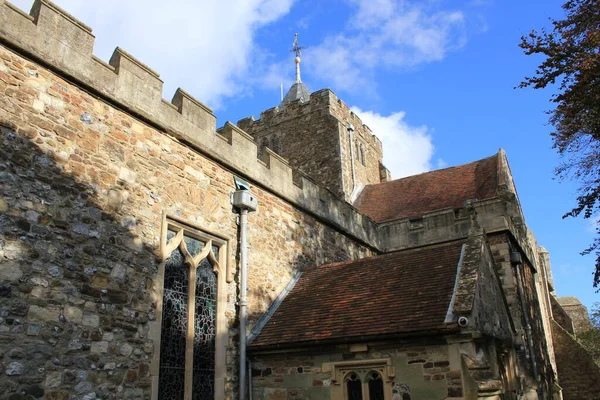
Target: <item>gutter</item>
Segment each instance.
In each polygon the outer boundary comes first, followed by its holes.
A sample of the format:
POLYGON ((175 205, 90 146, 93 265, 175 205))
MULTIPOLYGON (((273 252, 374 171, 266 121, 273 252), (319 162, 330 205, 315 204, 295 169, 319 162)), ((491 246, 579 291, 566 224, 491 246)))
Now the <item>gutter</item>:
POLYGON ((343 344, 352 344, 364 342, 380 342, 386 340, 408 338, 416 336, 422 337, 427 336, 429 337, 457 333, 461 331, 457 324, 447 324, 448 328, 440 328, 427 331, 414 331, 402 333, 397 333, 384 335, 378 334, 356 336, 354 337, 345 337, 329 339, 318 339, 306 341, 254 346, 250 346, 248 350, 252 353, 257 353, 265 351, 299 348, 308 348, 317 346, 343 344))

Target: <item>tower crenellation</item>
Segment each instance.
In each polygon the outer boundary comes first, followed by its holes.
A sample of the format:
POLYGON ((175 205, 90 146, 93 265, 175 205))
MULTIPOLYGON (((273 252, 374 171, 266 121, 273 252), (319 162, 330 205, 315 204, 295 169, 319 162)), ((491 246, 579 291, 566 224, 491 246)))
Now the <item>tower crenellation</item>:
POLYGON ((291 166, 302 171, 311 177, 318 183, 330 189, 339 197, 351 202, 363 185, 378 183, 389 180, 389 173, 382 163, 383 151, 381 142, 353 111, 328 88, 312 93, 307 101, 300 99, 284 102, 278 106, 261 112, 260 119, 248 117, 238 121, 238 126, 254 137, 260 149, 267 147, 289 160, 291 166), (353 129, 350 133, 349 126, 353 129))

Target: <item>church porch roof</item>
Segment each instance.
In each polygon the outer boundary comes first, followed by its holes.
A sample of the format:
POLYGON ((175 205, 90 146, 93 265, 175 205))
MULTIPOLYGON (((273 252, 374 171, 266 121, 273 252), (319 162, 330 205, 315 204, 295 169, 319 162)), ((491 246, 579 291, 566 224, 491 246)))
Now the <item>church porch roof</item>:
POLYGON ((359 340, 370 338, 383 338, 390 335, 409 335, 450 332, 457 328, 455 323, 445 323, 446 316, 452 296, 462 246, 465 241, 461 240, 443 244, 411 249, 353 261, 326 265, 306 270, 249 346, 255 350, 267 348, 292 346, 304 344, 359 340))

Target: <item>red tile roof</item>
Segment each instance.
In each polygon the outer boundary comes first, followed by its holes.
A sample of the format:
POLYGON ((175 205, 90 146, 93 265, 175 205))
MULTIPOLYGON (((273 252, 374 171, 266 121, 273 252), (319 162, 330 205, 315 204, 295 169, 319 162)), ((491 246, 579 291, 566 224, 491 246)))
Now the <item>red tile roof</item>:
POLYGON ((289 346, 304 343, 329 342, 343 340, 361 340, 395 334, 432 333, 451 330, 455 327, 444 323, 453 291, 463 240, 448 243, 401 251, 354 261, 322 266, 305 271, 296 284, 251 344, 252 349, 289 346))
POLYGON ((500 153, 490 157, 464 165, 424 173, 379 184, 367 185, 363 190, 354 206, 362 213, 367 215, 377 222, 384 222, 407 217, 418 217, 427 212, 448 208, 463 208, 465 200, 474 199, 482 200, 492 198, 497 195, 498 181, 498 169, 500 153))

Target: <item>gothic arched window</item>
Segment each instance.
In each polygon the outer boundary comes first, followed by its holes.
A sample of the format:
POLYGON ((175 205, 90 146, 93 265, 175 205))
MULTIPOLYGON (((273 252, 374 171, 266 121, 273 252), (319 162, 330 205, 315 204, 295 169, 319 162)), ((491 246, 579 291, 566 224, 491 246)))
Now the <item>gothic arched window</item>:
POLYGON ((158 398, 167 400, 211 400, 215 398, 215 377, 217 353, 217 341, 219 290, 219 280, 223 278, 223 272, 219 259, 223 262, 227 247, 227 241, 179 224, 169 222, 161 249, 165 260, 162 271, 163 275, 162 302, 160 309, 160 354, 158 360, 158 398))
POLYGON ((365 149, 363 145, 361 145, 361 162, 364 166, 366 163, 366 154, 365 149))
POLYGON ((368 373, 367 380, 368 384, 369 400, 384 400, 384 389, 383 380, 381 376, 378 372, 372 371, 368 373))
POLYGON ((348 361, 343 361, 323 364, 322 372, 331 372, 331 400, 392 400, 392 386, 395 375, 395 370, 391 363, 391 359, 379 359, 348 361))
POLYGON ((347 399, 350 400, 362 400, 362 384, 360 379, 356 373, 350 373, 346 379, 346 383, 347 399))

